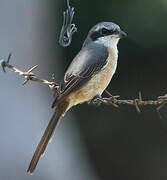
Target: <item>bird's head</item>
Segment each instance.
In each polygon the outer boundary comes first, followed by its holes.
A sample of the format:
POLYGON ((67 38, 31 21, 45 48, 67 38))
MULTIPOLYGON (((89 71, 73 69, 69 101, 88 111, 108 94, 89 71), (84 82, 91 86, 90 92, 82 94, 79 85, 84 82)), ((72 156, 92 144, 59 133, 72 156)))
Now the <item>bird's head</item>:
POLYGON ((107 47, 111 47, 117 45, 117 44, 119 40, 120 39, 126 36, 126 33, 122 31, 118 25, 114 23, 110 22, 103 22, 99 23, 90 29, 90 30, 84 44, 90 43, 91 42, 100 43, 107 47))

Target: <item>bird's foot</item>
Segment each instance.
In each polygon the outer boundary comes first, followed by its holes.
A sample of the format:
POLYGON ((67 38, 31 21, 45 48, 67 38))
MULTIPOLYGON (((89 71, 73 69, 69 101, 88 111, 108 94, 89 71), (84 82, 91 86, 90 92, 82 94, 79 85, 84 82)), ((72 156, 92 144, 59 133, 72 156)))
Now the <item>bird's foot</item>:
POLYGON ((97 95, 89 102, 87 102, 96 106, 100 106, 102 103, 110 105, 113 105, 114 107, 118 107, 118 102, 117 98, 121 97, 119 95, 115 96, 114 96, 106 90, 104 91, 110 96, 106 98, 102 98, 102 96, 101 95, 97 95))
POLYGON ((99 106, 103 103, 103 99, 101 95, 97 95, 88 103, 95 105, 95 106, 99 106))

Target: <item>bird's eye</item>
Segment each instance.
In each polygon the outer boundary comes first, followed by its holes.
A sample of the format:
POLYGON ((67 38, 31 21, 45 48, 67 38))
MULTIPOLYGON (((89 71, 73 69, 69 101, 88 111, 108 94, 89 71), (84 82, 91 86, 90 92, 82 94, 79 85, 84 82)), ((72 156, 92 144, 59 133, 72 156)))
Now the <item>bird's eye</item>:
POLYGON ((101 31, 102 34, 105 35, 109 34, 109 30, 105 28, 102 28, 101 31))
POLYGON ((117 29, 116 29, 111 32, 114 34, 118 34, 119 33, 117 29))

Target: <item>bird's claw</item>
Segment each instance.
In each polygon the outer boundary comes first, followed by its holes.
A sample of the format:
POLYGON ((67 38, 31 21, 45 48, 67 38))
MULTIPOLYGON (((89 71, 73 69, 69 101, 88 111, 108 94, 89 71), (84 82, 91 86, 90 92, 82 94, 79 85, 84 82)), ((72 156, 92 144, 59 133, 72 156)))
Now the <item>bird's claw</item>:
POLYGON ((100 106, 103 102, 103 98, 99 95, 95 96, 90 102, 92 104, 96 106, 100 106))
POLYGON ((99 106, 103 103, 103 99, 101 98, 96 98, 92 100, 91 103, 96 106, 98 107, 99 106))

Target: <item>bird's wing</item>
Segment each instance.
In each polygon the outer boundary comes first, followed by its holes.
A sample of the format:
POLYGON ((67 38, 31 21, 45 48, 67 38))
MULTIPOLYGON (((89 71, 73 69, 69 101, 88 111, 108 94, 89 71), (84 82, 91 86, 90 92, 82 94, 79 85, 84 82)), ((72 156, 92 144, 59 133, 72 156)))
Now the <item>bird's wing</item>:
POLYGON ((60 94, 57 97, 54 101, 52 107, 53 107, 71 93, 79 89, 89 81, 96 73, 100 72, 103 67, 107 64, 108 60, 108 55, 109 57, 108 51, 106 47, 102 45, 94 43, 90 43, 90 44, 83 48, 81 50, 78 54, 74 59, 67 70, 64 77, 64 81, 61 84, 60 94))

